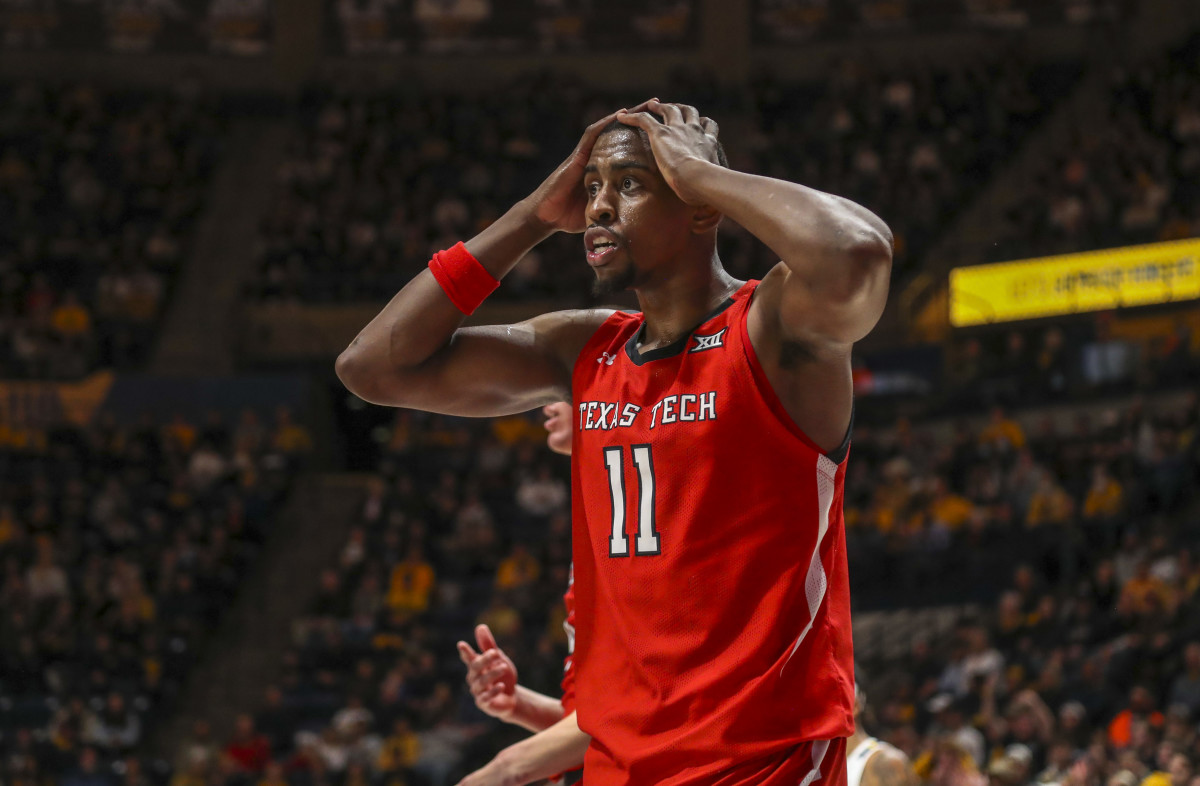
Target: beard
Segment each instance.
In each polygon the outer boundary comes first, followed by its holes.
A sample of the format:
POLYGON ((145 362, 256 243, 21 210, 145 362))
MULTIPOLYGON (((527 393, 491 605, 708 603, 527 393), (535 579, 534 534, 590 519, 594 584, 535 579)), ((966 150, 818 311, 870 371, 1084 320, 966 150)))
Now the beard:
POLYGON ((592 287, 592 293, 594 297, 605 297, 614 295, 632 288, 635 284, 636 272, 632 264, 627 264, 624 268, 606 277, 601 277, 598 272, 592 287))

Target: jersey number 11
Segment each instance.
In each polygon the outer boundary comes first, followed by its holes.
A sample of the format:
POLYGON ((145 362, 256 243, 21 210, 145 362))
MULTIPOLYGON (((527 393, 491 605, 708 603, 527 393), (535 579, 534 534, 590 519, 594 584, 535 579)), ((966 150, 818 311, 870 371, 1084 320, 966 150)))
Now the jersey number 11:
MULTIPOLYGON (((638 490, 638 530, 634 554, 641 556, 661 554, 659 537, 655 525, 655 482, 651 446, 647 444, 631 446, 632 462, 636 471, 638 490)), ((629 540, 626 531, 626 499, 624 465, 624 447, 617 446, 604 448, 604 459, 608 472, 612 505, 612 516, 609 554, 612 558, 630 556, 629 540)))

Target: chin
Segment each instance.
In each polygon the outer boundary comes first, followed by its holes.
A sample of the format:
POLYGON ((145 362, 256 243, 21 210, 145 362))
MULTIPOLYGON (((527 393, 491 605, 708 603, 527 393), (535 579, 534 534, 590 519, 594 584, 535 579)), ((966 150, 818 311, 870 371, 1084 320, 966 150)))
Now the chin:
POLYGON ((606 272, 596 270, 596 277, 592 287, 592 292, 595 297, 605 297, 629 290, 633 287, 635 280, 635 269, 629 265, 620 269, 606 272))

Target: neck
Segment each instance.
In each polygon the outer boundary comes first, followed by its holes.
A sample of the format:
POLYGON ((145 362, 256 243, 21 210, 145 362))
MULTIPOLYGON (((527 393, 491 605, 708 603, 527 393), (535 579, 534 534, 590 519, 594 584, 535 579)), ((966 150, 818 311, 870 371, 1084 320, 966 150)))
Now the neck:
POLYGON ((845 749, 846 753, 850 753, 859 745, 871 736, 865 730, 860 719, 856 719, 855 732, 847 740, 845 749))
POLYGON ((693 328, 707 315, 738 289, 741 283, 728 274, 721 264, 714 247, 709 250, 707 264, 688 263, 676 266, 666 278, 643 285, 635 290, 645 320, 646 328, 643 347, 651 349, 671 344, 693 328))

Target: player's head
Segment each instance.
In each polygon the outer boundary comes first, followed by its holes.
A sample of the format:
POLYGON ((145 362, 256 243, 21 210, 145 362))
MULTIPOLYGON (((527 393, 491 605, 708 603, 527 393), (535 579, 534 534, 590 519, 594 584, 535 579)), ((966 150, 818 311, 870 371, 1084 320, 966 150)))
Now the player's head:
MULTIPOLYGON (((601 133, 593 147, 583 182, 588 198, 585 217, 588 229, 584 238, 589 263, 596 275, 595 290, 597 294, 607 294, 648 284, 678 262, 694 257, 710 263, 715 247, 715 232, 721 216, 710 208, 689 206, 677 196, 660 173, 645 131, 613 120, 601 133)), ((726 155, 718 142, 715 162, 727 167, 726 155)))

